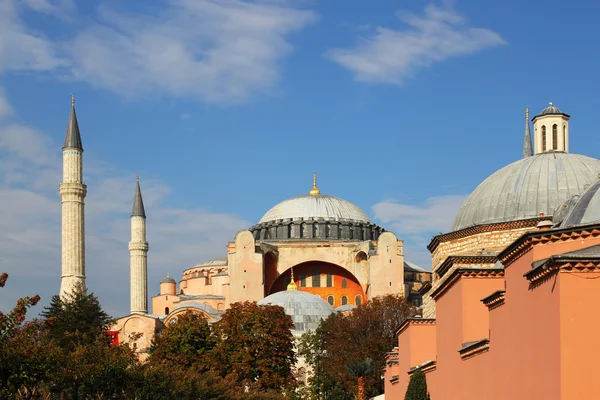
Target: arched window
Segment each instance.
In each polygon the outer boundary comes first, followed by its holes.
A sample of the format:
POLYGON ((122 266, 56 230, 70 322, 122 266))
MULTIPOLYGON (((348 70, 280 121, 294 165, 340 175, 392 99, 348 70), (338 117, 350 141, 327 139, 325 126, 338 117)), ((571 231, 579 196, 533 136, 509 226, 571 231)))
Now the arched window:
POLYGON ((347 288, 347 280, 348 279, 344 278, 342 280, 342 288, 347 288))
POLYGON ((167 307, 165 307, 165 315, 168 315, 169 313, 169 308, 167 307))
POLYGON ((553 144, 552 148, 553 150, 557 150, 558 148, 558 139, 557 126, 555 123, 552 128, 553 144))
POLYGON ((348 301, 347 296, 342 296, 341 299, 341 304, 343 305, 347 305, 348 301))
POLYGON ((542 151, 546 151, 546 125, 545 125, 543 126, 542 127, 542 151))
POLYGON ((329 304, 333 306, 334 304, 334 298, 331 294, 330 296, 328 296, 327 300, 329 304))
POLYGON ((356 306, 360 306, 362 303, 362 297, 360 295, 356 295, 355 300, 355 302, 356 306))
POLYGON ((567 146, 566 129, 566 125, 563 125, 563 150, 565 151, 567 150, 567 146))
POLYGON ((333 287, 333 277, 331 273, 327 273, 327 287, 333 287))
POLYGON ((300 287, 306 287, 306 275, 305 273, 301 273, 300 276, 300 287))
POLYGON ((315 268, 317 267, 313 268, 312 283, 312 287, 320 287, 320 273, 319 268, 315 268))
POLYGON ((544 126, 542 126, 542 151, 546 151, 546 127, 544 126))

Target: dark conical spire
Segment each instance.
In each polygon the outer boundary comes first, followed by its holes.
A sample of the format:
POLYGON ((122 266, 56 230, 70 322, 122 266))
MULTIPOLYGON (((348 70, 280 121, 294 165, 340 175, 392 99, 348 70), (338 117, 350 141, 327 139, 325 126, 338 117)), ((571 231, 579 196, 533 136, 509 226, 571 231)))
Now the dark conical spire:
POLYGON ((131 216, 140 216, 146 218, 145 211, 142 196, 139 181, 139 175, 136 174, 136 186, 133 205, 132 212, 131 216))
POLYGON ((523 153, 522 157, 524 158, 528 157, 533 156, 532 142, 530 130, 529 113, 529 109, 527 106, 526 111, 526 118, 525 133, 524 140, 523 153))
POLYGON ((63 149, 68 148, 73 148, 83 150, 80 133, 77 120, 74 103, 75 103, 74 96, 71 96, 72 107, 67 129, 64 142, 63 149))

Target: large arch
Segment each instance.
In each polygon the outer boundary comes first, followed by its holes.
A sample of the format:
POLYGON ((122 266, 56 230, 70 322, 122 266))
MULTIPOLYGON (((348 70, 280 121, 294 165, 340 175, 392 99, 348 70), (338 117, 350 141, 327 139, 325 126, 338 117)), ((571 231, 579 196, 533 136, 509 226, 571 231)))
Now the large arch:
MULTIPOLYGON (((349 304, 355 305, 356 299, 360 298, 362 303, 366 302, 367 298, 359 281, 350 271, 338 265, 322 261, 306 261, 293 266, 294 276, 294 280, 298 289, 313 294, 320 296, 323 300, 331 302, 333 296, 333 306, 338 307, 342 305, 342 299, 344 296, 349 304)), ((292 268, 290 268, 278 276, 269 290, 270 294, 285 290, 290 281, 292 268)))

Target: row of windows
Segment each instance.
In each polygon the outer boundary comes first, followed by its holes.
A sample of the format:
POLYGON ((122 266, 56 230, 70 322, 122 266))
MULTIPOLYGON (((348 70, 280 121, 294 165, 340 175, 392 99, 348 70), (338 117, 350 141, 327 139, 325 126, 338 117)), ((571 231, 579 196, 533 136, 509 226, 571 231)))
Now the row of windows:
MULTIPOLYGON (((355 305, 359 307, 362 303, 362 296, 360 295, 356 295, 355 298, 355 305)), ((327 299, 328 303, 333 306, 335 302, 335 299, 333 295, 329 295, 327 299)), ((341 305, 347 305, 348 303, 348 297, 346 296, 341 296, 341 305)))
MULTIPOLYGON (((319 268, 314 268, 312 272, 311 281, 311 286, 316 288, 321 287, 321 277, 319 268)), ((325 287, 334 287, 334 279, 332 273, 327 273, 326 276, 325 287)), ((307 274, 301 273, 299 276, 299 287, 307 287, 307 274)), ((342 288, 347 288, 348 283, 347 278, 343 277, 341 282, 342 288)), ((288 277, 285 282, 286 286, 290 281, 290 278, 288 277)))
MULTIPOLYGON (((558 148, 558 127, 555 123, 552 127, 552 139, 553 137, 552 146, 552 150, 557 150, 558 148)), ((544 124, 541 129, 542 133, 542 151, 546 151, 547 147, 546 138, 547 137, 546 132, 546 127, 544 124)), ((563 126, 563 143, 566 143, 566 126, 563 126)))

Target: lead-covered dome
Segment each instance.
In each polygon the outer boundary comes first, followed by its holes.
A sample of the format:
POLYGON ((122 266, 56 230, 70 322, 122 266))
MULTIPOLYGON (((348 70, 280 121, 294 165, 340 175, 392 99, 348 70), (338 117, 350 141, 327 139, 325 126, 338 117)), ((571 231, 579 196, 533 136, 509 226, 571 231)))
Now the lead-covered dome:
POLYGON ((334 308, 327 302, 318 296, 303 291, 295 290, 286 290, 269 295, 258 302, 259 305, 275 305, 283 307, 286 313, 291 316, 295 328, 292 332, 295 336, 308 331, 313 331, 318 327, 322 320, 335 312, 334 308))
POLYGON ((377 240, 383 229, 372 223, 365 213, 357 206, 345 200, 335 197, 321 194, 316 185, 316 174, 313 179, 313 186, 309 194, 296 197, 280 202, 265 213, 258 223, 249 229, 256 240, 345 240, 377 240))
POLYGON ((347 220, 370 223, 370 220, 364 212, 357 206, 345 200, 337 198, 332 196, 319 194, 314 195, 309 194, 282 201, 265 213, 263 217, 259 220, 259 224, 267 222, 285 219, 296 219, 321 218, 334 221, 347 220))
POLYGON ((561 227, 568 227, 596 223, 600 222, 600 180, 598 180, 582 195, 569 211, 561 225, 561 227))
POLYGON ((546 152, 519 160, 497 171, 480 184, 464 203, 456 216, 452 229, 454 231, 478 225, 522 220, 538 217, 540 213, 551 216, 555 209, 573 196, 582 194, 587 186, 596 181, 600 172, 600 160, 581 155, 559 152, 546 152))

